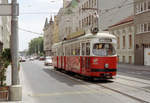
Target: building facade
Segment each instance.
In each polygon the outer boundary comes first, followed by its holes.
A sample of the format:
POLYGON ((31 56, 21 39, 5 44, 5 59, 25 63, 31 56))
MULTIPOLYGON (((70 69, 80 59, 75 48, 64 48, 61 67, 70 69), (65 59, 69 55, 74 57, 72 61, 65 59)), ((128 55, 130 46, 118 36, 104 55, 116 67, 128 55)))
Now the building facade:
POLYGON ((99 17, 99 29, 103 31, 104 30, 108 29, 109 26, 113 25, 126 18, 129 16, 133 15, 134 13, 134 0, 116 0, 118 1, 114 0, 98 0, 98 5, 99 13, 98 11, 99 17))
POLYGON ((60 40, 61 40, 71 34, 75 34, 73 33, 78 32, 80 33, 81 31, 88 32, 91 28, 96 27, 98 27, 100 31, 106 30, 110 26, 117 23, 118 22, 127 17, 134 14, 134 7, 133 0, 118 0, 116 3, 116 0, 77 0, 72 0, 68 2, 66 1, 68 0, 64 0, 64 7, 60 9, 59 14, 58 12, 59 24, 59 34, 60 40))
POLYGON ((131 16, 127 17, 128 18, 122 20, 116 24, 113 25, 109 27, 109 32, 113 34, 117 37, 117 49, 116 49, 118 57, 120 63, 125 63, 134 64, 134 34, 135 36, 134 27, 133 16, 131 16))
POLYGON ((78 14, 79 18, 78 25, 79 30, 84 30, 85 32, 91 29, 91 28, 98 27, 98 18, 99 20, 98 15, 98 1, 100 0, 81 0, 79 3, 78 8, 79 16, 78 14))
POLYGON ((44 51, 46 56, 51 56, 52 54, 52 50, 51 47, 52 49, 53 39, 52 41, 53 37, 53 33, 54 29, 53 31, 54 27, 54 23, 52 19, 52 18, 51 16, 49 23, 47 18, 46 18, 44 27, 43 32, 44 30, 44 51))
POLYGON ((58 19, 56 15, 54 18, 54 26, 53 37, 52 41, 53 40, 52 42, 54 43, 52 44, 56 43, 60 42, 59 41, 58 28, 58 19))
MULTIPOLYGON (((0 16, 0 50, 1 52, 3 48, 10 48, 10 42, 11 28, 11 17, 5 16, 0 16)), ((8 2, 8 0, 0 0, 0 3, 3 4, 7 4, 8 2)))
MULTIPOLYGON (((58 25, 59 31, 58 29, 59 33, 59 40, 61 41, 65 39, 63 38, 67 38, 67 36, 77 31, 75 30, 78 30, 78 11, 77 13, 78 8, 77 6, 79 2, 79 0, 73 0, 68 3, 66 4, 68 5, 63 4, 66 6, 62 6, 64 7, 60 9, 57 15, 58 19, 58 25)), ((65 0, 64 1, 65 3, 65 0)))
POLYGON ((134 11, 135 17, 134 21, 135 29, 135 35, 136 33, 135 38, 135 64, 144 65, 150 65, 150 0, 134 0, 134 11))

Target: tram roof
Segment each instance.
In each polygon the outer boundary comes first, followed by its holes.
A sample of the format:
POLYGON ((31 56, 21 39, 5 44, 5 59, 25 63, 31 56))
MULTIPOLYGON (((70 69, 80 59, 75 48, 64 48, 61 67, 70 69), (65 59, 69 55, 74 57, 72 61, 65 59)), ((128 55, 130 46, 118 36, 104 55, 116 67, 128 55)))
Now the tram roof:
POLYGON ((61 45, 63 43, 71 42, 79 40, 89 39, 98 38, 107 38, 116 39, 116 35, 115 37, 114 35, 109 33, 110 32, 99 32, 95 34, 89 33, 88 33, 83 36, 76 38, 64 41, 62 41, 53 45, 53 47, 55 47, 61 45))
POLYGON ((107 38, 116 39, 116 35, 115 37, 114 35, 107 32, 99 32, 95 34, 89 33, 88 33, 85 35, 79 38, 81 39, 86 38, 84 39, 97 38, 107 38))

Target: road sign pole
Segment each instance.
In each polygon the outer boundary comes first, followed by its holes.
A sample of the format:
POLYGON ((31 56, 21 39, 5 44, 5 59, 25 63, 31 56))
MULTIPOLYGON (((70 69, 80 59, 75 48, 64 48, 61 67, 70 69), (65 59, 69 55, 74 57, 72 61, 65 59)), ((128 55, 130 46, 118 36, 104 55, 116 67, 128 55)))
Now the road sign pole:
POLYGON ((12 0, 12 12, 11 27, 11 48, 12 62, 12 85, 16 85, 20 84, 19 81, 18 65, 18 18, 15 14, 16 10, 17 12, 16 8, 17 0, 12 0))
POLYGON ((13 101, 21 101, 22 99, 22 87, 20 85, 19 76, 18 59, 18 16, 16 14, 18 11, 18 9, 16 5, 17 5, 17 0, 12 0, 12 11, 11 26, 11 47, 12 63, 12 86, 10 88, 10 100, 13 101))

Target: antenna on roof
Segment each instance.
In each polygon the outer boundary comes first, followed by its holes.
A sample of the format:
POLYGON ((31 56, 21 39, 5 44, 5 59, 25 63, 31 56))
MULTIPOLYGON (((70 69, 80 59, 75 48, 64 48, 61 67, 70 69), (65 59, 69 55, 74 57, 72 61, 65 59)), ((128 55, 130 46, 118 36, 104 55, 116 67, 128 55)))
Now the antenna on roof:
POLYGON ((97 27, 95 27, 91 29, 91 33, 95 35, 96 34, 100 31, 99 30, 97 27))

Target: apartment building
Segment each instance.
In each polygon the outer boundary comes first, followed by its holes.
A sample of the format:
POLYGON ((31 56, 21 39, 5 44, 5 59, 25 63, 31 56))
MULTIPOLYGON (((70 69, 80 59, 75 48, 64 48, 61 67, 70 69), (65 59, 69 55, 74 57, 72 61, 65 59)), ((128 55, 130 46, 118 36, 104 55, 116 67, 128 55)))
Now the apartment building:
POLYGON ((135 17, 134 21, 135 29, 135 64, 144 65, 150 65, 150 0, 134 0, 134 11, 135 17))
POLYGON ((118 57, 120 63, 123 63, 134 64, 134 37, 135 33, 134 30, 135 32, 134 27, 134 21, 133 23, 134 17, 132 16, 130 16, 122 20, 116 24, 113 25, 109 27, 109 31, 110 33, 115 35, 117 38, 117 49, 116 49, 118 57))
POLYGON ((100 30, 104 30, 108 29, 109 26, 113 25, 126 18, 129 16, 133 15, 134 13, 134 0, 98 0, 98 4, 99 2, 98 6, 99 12, 98 11, 99 17, 99 28, 100 30))

